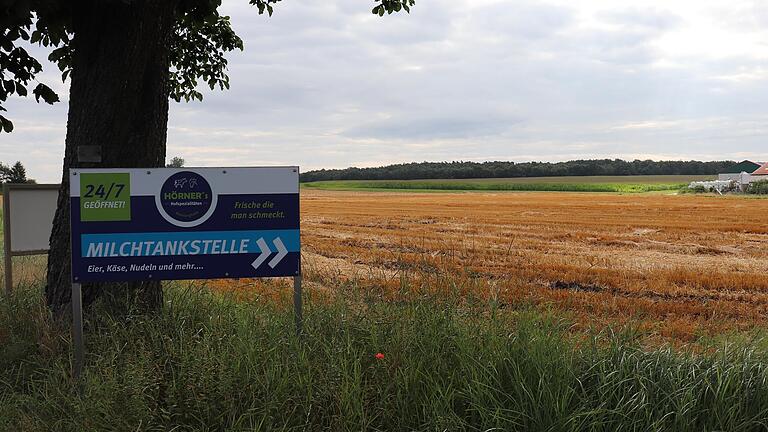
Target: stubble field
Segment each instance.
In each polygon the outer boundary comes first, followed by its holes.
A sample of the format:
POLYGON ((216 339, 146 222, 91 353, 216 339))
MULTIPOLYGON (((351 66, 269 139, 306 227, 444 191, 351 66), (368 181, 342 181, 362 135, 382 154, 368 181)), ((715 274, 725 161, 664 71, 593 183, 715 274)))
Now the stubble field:
POLYGON ((584 329, 616 324, 636 326, 641 332, 667 340, 691 341, 699 337, 752 329, 765 323, 768 311, 768 200, 701 196, 546 193, 449 193, 429 194, 304 191, 302 200, 304 261, 311 287, 320 292, 336 289, 340 282, 352 280, 375 296, 393 300, 417 290, 424 294, 457 293, 468 299, 490 301, 501 309, 532 305, 569 314, 584 329))
MULTIPOLYGON (((337 296, 340 291, 352 289, 377 300, 396 301, 422 296, 459 298, 466 302, 486 302, 501 311, 532 307, 557 312, 576 324, 573 331, 630 327, 645 335, 648 341, 692 343, 701 338, 763 328, 768 322, 768 199, 690 195, 525 192, 467 193, 430 193, 303 190, 301 197, 303 264, 307 293, 314 301, 337 296)), ((287 281, 224 280, 207 283, 210 288, 267 301, 290 304, 290 290, 287 281)), ((21 285, 39 285, 44 277, 45 257, 15 257, 15 280, 21 285)))

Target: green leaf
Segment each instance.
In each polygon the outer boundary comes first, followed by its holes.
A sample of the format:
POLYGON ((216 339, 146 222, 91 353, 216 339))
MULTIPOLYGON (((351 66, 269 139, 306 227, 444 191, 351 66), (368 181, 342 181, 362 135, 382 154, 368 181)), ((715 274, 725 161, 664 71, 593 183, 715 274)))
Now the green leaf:
POLYGON ((3 116, 0 116, 0 132, 5 132, 9 133, 13 131, 14 127, 13 123, 9 120, 3 116))
POLYGON ((32 32, 30 40, 30 43, 35 44, 39 43, 42 39, 42 32, 38 30, 36 30, 32 32))
POLYGON ((10 52, 15 48, 11 39, 2 38, 1 40, 0 38, 0 48, 7 52, 10 52))
POLYGON ((13 94, 15 91, 16 84, 14 81, 10 80, 4 80, 3 84, 5 91, 9 94, 13 94))
POLYGON ((33 91, 36 100, 39 104, 41 97, 47 104, 52 104, 59 101, 58 95, 51 89, 47 86, 41 83, 37 85, 33 91))

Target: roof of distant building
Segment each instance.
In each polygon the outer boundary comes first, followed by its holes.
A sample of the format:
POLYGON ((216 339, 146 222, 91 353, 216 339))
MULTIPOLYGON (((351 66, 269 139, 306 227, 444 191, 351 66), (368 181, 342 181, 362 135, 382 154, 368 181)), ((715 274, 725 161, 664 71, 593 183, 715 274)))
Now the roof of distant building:
POLYGON ((751 173, 760 168, 764 164, 748 160, 745 160, 737 164, 728 168, 725 173, 732 174, 737 174, 743 172, 751 173))
POLYGON ((765 164, 764 164, 758 169, 751 174, 753 175, 768 175, 768 163, 767 163, 765 164))

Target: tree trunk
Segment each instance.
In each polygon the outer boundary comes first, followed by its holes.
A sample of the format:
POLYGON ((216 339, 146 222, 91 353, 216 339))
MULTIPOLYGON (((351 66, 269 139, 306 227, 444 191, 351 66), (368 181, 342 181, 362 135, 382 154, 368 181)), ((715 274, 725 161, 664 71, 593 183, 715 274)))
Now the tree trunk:
MULTIPOLYGON (((121 1, 87 0, 74 2, 74 32, 71 83, 63 173, 49 251, 46 293, 47 303, 56 314, 66 311, 71 299, 71 279, 69 193, 69 168, 162 167, 165 159, 168 112, 169 70, 168 43, 173 30, 175 0, 141 0, 121 1), (80 162, 77 149, 84 146, 100 146, 101 162, 80 162)), ((162 291, 159 281, 115 284, 84 284, 83 289, 84 303, 88 304, 103 294, 123 307, 137 300, 142 307, 155 308, 162 306, 162 291)))

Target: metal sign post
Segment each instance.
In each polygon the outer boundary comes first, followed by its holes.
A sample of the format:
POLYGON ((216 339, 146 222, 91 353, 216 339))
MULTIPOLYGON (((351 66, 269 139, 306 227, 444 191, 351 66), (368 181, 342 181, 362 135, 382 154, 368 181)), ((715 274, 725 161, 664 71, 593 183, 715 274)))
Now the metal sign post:
POLYGON ((302 297, 302 275, 300 274, 293 278, 294 282, 294 309, 296 332, 297 336, 301 336, 303 329, 302 297))
POLYGON ((72 295, 71 299, 73 318, 73 325, 72 332, 74 353, 73 360, 73 374, 76 381, 80 377, 83 369, 85 349, 84 345, 83 324, 82 301, 82 295, 81 284, 77 283, 72 283, 72 295))
POLYGON ((252 168, 71 169, 70 174, 70 203, 72 270, 73 341, 75 345, 75 377, 82 372, 84 353, 83 343, 81 283, 98 282, 294 277, 294 310, 297 335, 303 330, 300 253, 299 167, 263 167, 252 168))

